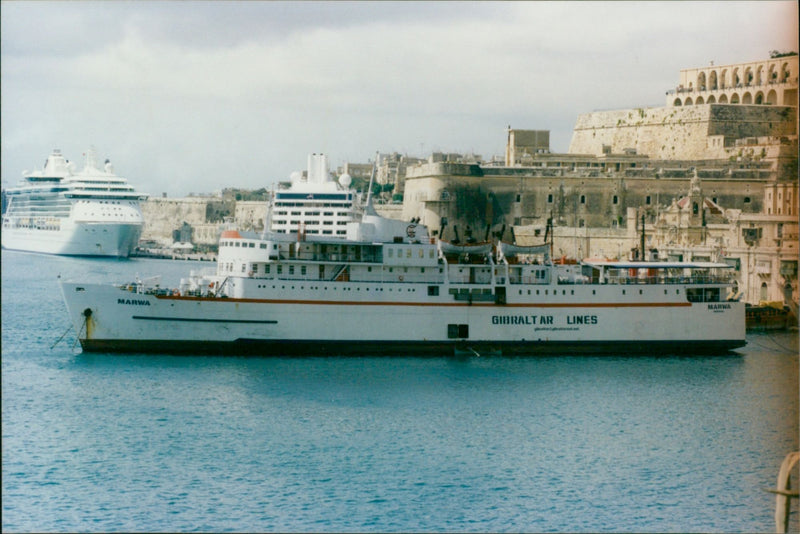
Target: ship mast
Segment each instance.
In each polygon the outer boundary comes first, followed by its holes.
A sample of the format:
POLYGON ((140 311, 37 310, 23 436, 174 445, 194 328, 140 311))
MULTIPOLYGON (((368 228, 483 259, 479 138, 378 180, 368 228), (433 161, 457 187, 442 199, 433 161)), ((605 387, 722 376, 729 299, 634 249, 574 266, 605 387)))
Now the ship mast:
POLYGON ((372 200, 372 187, 375 179, 377 168, 379 156, 379 152, 376 150, 376 156, 372 171, 370 180, 368 188, 367 197, 365 205, 365 213, 374 214, 370 211, 374 211, 371 204, 372 200))

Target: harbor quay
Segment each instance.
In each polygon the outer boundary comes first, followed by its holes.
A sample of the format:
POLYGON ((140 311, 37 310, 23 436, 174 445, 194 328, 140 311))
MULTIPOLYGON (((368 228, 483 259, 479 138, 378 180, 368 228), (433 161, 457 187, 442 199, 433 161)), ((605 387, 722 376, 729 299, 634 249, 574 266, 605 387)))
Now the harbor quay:
MULTIPOLYGON (((742 299, 751 304, 777 302, 797 309, 798 219, 798 119, 797 110, 798 56, 794 54, 755 62, 681 70, 677 86, 667 92, 666 106, 589 112, 578 115, 568 153, 551 153, 548 130, 507 128, 505 154, 486 159, 474 154, 432 153, 423 158, 393 153, 379 154, 373 162, 344 164, 336 173, 350 176, 364 191, 375 168, 374 200, 377 211, 387 217, 424 223, 435 235, 444 230, 446 238, 508 238, 525 245, 543 244, 551 220, 554 257, 567 261, 587 258, 632 259, 636 257, 728 262, 735 268, 742 299)), ((180 198, 152 197, 141 204, 145 222, 140 249, 176 255, 195 253, 214 254, 221 232, 227 228, 258 231, 265 229, 270 191, 249 192, 227 189, 218 194, 180 198)))

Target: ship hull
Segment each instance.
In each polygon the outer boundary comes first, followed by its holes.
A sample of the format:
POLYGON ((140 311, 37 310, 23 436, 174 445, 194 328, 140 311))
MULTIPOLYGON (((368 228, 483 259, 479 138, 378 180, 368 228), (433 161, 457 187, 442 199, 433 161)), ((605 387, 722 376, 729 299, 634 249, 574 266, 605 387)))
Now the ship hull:
POLYGON ((642 354, 680 354, 723 353, 744 345, 744 304, 736 302, 706 303, 636 301, 598 304, 578 298, 558 302, 466 303, 432 299, 428 302, 322 301, 223 298, 219 299, 133 293, 113 286, 64 283, 62 289, 71 319, 83 349, 90 352, 281 355, 391 355, 642 354))
POLYGON ((142 223, 106 223, 88 223, 64 224, 61 230, 50 230, 30 228, 4 228, 2 234, 2 245, 5 249, 39 253, 61 255, 118 257, 127 258, 135 249, 142 231, 142 223))
POLYGON ((198 355, 283 356, 438 356, 446 355, 467 356, 605 355, 686 355, 723 354, 745 345, 741 340, 721 340, 693 341, 689 348, 686 341, 617 341, 577 342, 555 341, 495 342, 478 341, 466 342, 404 341, 323 340, 319 341, 271 340, 240 339, 235 341, 191 341, 133 340, 127 339, 115 340, 106 339, 102 340, 81 340, 81 348, 87 352, 198 355))

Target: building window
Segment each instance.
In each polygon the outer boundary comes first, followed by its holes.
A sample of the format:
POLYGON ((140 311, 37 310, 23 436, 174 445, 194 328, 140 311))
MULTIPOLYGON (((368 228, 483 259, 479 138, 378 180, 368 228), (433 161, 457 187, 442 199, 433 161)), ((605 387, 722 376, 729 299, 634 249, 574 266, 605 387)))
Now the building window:
POLYGON ((618 203, 618 196, 616 195, 615 194, 612 198, 612 203, 615 205, 619 204, 618 203))
POLYGON ((548 194, 547 201, 549 204, 553 203, 553 196, 552 194, 548 194))
POLYGON ((649 195, 647 195, 645 199, 646 206, 651 204, 651 196, 649 195))
POLYGON ((580 202, 581 204, 585 204, 586 203, 586 199, 585 195, 581 195, 580 198, 580 202))

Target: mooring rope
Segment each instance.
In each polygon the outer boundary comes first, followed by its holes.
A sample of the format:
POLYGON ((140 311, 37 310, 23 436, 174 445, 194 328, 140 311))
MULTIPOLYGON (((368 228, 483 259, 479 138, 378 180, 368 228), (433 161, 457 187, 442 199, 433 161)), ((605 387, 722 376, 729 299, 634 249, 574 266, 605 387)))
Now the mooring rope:
POLYGON ((68 326, 66 331, 59 337, 53 345, 51 345, 50 350, 52 350, 66 335, 72 328, 72 324, 68 326))
POLYGON ((83 323, 74 342, 72 346, 72 350, 74 350, 79 340, 81 335, 85 330, 87 325, 88 318, 85 314, 83 323))

